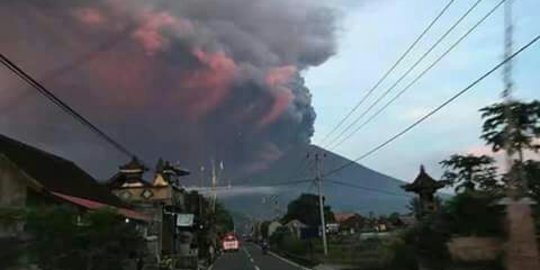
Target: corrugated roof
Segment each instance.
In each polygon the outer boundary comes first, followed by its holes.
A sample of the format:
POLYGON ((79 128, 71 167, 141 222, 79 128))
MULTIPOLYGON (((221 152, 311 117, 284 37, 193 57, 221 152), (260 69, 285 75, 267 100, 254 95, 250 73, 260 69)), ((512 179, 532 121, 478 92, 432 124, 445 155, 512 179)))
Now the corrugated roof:
POLYGON ((0 134, 0 153, 4 155, 19 168, 42 185, 49 191, 91 200, 118 207, 127 207, 127 205, 111 193, 105 186, 101 185, 91 176, 74 163, 60 157, 4 136, 0 134))
POLYGON ((351 218, 356 216, 360 216, 356 213, 336 213, 335 212, 334 217, 336 221, 336 222, 340 223, 346 221, 351 218))
MULTIPOLYGON (((105 204, 91 200, 80 198, 59 193, 55 192, 51 192, 51 194, 60 198, 64 200, 91 210, 96 210, 108 207, 110 207, 110 205, 105 204)), ((145 221, 150 221, 151 218, 143 214, 133 210, 124 208, 115 208, 118 214, 128 218, 140 220, 145 221)))

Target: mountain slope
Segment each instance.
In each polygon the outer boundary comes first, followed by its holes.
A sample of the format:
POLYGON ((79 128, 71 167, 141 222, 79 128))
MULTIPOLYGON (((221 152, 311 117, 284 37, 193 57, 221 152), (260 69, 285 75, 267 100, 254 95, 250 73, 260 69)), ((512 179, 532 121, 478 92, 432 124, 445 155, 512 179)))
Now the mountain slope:
MULTIPOLYGON (((242 181, 234 182, 232 190, 240 185, 252 187, 239 194, 225 193, 220 198, 229 208, 256 217, 266 217, 279 214, 275 209, 280 209, 282 214, 285 210, 288 202, 304 192, 316 193, 316 186, 311 183, 305 183, 273 186, 282 183, 314 178, 314 167, 313 154, 318 153, 324 157, 322 161, 322 171, 325 172, 347 163, 348 159, 316 146, 311 145, 292 149, 283 155, 266 169, 242 181), (308 152, 310 156, 306 158, 308 152)), ((407 205, 412 195, 406 193, 400 188, 405 182, 385 175, 356 163, 324 179, 323 191, 326 198, 326 204, 331 205, 336 212, 345 211, 353 211, 365 214, 372 212, 379 214, 387 214, 393 212, 407 212, 407 205), (338 185, 331 181, 343 182, 350 185, 338 185)))

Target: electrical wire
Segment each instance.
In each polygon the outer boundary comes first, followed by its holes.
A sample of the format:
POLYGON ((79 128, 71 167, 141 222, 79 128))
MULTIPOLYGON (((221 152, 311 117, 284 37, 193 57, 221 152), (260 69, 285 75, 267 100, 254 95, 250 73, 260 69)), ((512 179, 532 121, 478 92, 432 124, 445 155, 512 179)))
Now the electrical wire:
POLYGON ((386 103, 377 111, 353 131, 333 146, 332 149, 337 148, 368 124, 394 102, 403 94, 422 78, 438 64, 442 60, 451 52, 466 38, 472 33, 488 18, 493 15, 493 13, 507 0, 502 0, 495 6, 474 25, 466 32, 430 65, 420 73, 407 85, 390 100, 386 103))
POLYGON ((483 0, 477 0, 451 27, 447 29, 445 33, 437 39, 437 41, 425 52, 421 56, 416 62, 412 65, 381 95, 365 110, 352 122, 341 131, 326 147, 331 147, 331 149, 335 148, 334 144, 339 140, 363 118, 380 102, 393 90, 420 64, 447 38, 449 34, 450 34, 460 25, 483 0))
POLYGON ((411 198, 415 196, 408 195, 401 193, 393 192, 375 188, 367 187, 349 183, 344 182, 335 180, 326 180, 325 182, 333 183, 334 184, 353 188, 374 192, 390 195, 404 197, 411 198))
POLYGON ((135 155, 125 147, 96 126, 83 116, 47 89, 40 83, 38 82, 3 54, 0 54, 0 60, 2 63, 22 80, 24 81, 57 106, 64 112, 69 115, 103 139, 111 145, 120 152, 130 157, 134 157, 135 155))
MULTIPOLYGON (((39 79, 40 82, 46 82, 57 78, 69 72, 99 56, 99 54, 105 51, 112 49, 127 38, 133 29, 135 29, 135 25, 128 25, 120 34, 116 35, 102 43, 98 45, 95 49, 88 52, 82 54, 74 59, 68 63, 46 74, 46 75, 39 79)), ((10 103, 10 105, 0 108, 0 111, 4 112, 10 109, 17 104, 23 100, 29 97, 32 91, 27 91, 23 92, 16 97, 15 100, 10 103)))
POLYGON ((359 157, 333 169, 323 174, 323 178, 324 177, 334 174, 370 156, 389 144, 402 136, 423 122, 448 105, 454 101, 462 95, 471 90, 475 86, 496 71, 502 67, 506 63, 514 58, 529 48, 534 44, 540 39, 540 35, 538 35, 527 43, 514 53, 506 58, 463 89, 450 98, 434 109, 420 118, 409 126, 403 130, 399 132, 382 143, 376 146, 359 157))
POLYGON ((402 61, 413 49, 431 29, 436 23, 447 11, 450 7, 456 0, 450 0, 445 6, 438 14, 428 25, 422 32, 404 52, 373 86, 372 86, 360 101, 355 104, 355 105, 346 115, 323 139, 320 143, 323 143, 336 131, 341 127, 364 102, 396 68, 402 61))

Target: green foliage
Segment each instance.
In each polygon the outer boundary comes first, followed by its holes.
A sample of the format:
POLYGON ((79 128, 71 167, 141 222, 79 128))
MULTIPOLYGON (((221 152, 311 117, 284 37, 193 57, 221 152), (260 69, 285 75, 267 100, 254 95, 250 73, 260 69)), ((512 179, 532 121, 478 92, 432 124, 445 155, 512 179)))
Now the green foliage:
POLYGON ((270 243, 274 244, 280 249, 289 253, 302 256, 308 254, 308 243, 305 241, 299 239, 294 235, 285 227, 281 227, 276 230, 276 232, 271 236, 270 243))
POLYGON ((23 241, 14 237, 0 237, 0 269, 11 269, 17 267, 22 266, 22 254, 24 254, 24 249, 25 249, 23 241))
POLYGON ((508 105, 504 103, 497 103, 481 109, 482 117, 484 121, 481 138, 485 140, 487 144, 492 146, 493 151, 498 151, 504 148, 506 140, 510 142, 508 145, 511 153, 519 153, 521 158, 523 150, 538 150, 540 146, 534 142, 534 137, 540 137, 540 101, 534 101, 527 103, 514 101, 508 105), (508 113, 512 116, 511 120, 507 118, 508 113))
POLYGON ((269 221, 264 221, 263 223, 262 221, 260 228, 261 232, 261 236, 265 239, 268 239, 268 229, 271 222, 269 221))
POLYGON ((234 227, 234 223, 233 218, 226 208, 220 202, 216 202, 216 204, 214 216, 214 220, 215 224, 218 234, 222 234, 233 231, 234 227))
MULTIPOLYGON (((318 196, 314 194, 301 194, 297 199, 289 203, 287 212, 282 220, 284 224, 292 220, 296 219, 305 224, 309 226, 315 227, 320 226, 320 221, 319 200, 318 196)), ((324 210, 325 218, 327 222, 334 222, 334 215, 331 210, 331 206, 324 206, 324 210)))
POLYGON ((405 241, 402 237, 398 236, 399 237, 393 237, 381 247, 383 256, 385 262, 384 265, 386 270, 418 270, 418 263, 416 257, 416 251, 414 246, 405 242, 405 241))
POLYGON ((449 158, 440 162, 440 163, 446 170, 443 175, 443 179, 452 183, 454 183, 456 192, 466 191, 467 192, 472 192, 477 189, 488 190, 494 190, 498 188, 496 177, 496 169, 493 158, 485 155, 480 156, 468 155, 459 155, 455 154, 449 158))
POLYGON ((133 223, 127 223, 111 210, 102 210, 86 213, 80 216, 78 212, 70 208, 60 207, 42 207, 28 212, 25 230, 31 237, 28 243, 27 254, 31 261, 37 264, 42 270, 84 269, 101 270, 120 269, 125 261, 131 256, 144 250, 144 242, 134 227, 133 223))
POLYGON ((12 225, 20 221, 24 220, 26 213, 24 210, 15 208, 0 208, 0 225, 7 226, 12 225))
POLYGON ((504 218, 504 207, 496 204, 499 198, 487 193, 476 192, 474 193, 468 193, 458 194, 447 202, 443 208, 443 220, 447 225, 450 232, 457 235, 464 236, 500 236, 504 234, 503 222, 504 218))
POLYGON ((523 170, 525 178, 531 196, 538 202, 540 202, 540 161, 528 160, 523 164, 523 170))

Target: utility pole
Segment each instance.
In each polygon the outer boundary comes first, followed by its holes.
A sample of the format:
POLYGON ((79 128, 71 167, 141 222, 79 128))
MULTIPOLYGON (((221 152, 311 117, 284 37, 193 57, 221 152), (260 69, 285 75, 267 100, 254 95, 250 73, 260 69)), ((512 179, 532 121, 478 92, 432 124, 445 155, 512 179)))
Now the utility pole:
POLYGON ((321 156, 319 153, 315 153, 315 163, 316 181, 318 185, 319 208, 321 224, 321 230, 323 246, 324 254, 326 257, 328 253, 327 239, 326 236, 326 225, 324 213, 323 197, 322 190, 321 164, 321 156))
POLYGON ((201 166, 200 169, 200 181, 199 186, 201 193, 198 194, 199 212, 199 219, 202 220, 203 211, 202 200, 202 192, 204 181, 204 173, 205 169, 204 166, 201 166))
POLYGON ((217 178, 215 168, 215 162, 212 158, 212 210, 215 214, 216 203, 217 197, 216 186, 217 182, 217 178))
MULTIPOLYGON (((508 233, 508 242, 506 246, 507 258, 506 263, 507 270, 535 270, 540 269, 540 265, 536 240, 534 224, 530 205, 532 201, 526 197, 527 184, 523 174, 521 164, 518 168, 518 172, 511 169, 514 165, 513 150, 511 147, 511 135, 515 130, 515 119, 511 107, 513 103, 512 95, 514 84, 512 78, 512 61, 507 61, 504 66, 503 73, 504 90, 502 96, 506 105, 506 109, 505 113, 509 126, 507 130, 505 145, 506 151, 507 174, 509 178, 508 185, 508 196, 503 202, 507 207, 508 233)), ((504 43, 505 45, 504 55, 506 59, 511 56, 513 52, 513 29, 512 8, 513 0, 507 0, 505 4, 505 13, 504 17, 505 33, 504 43)), ((522 162, 521 154, 518 162, 522 162)))

